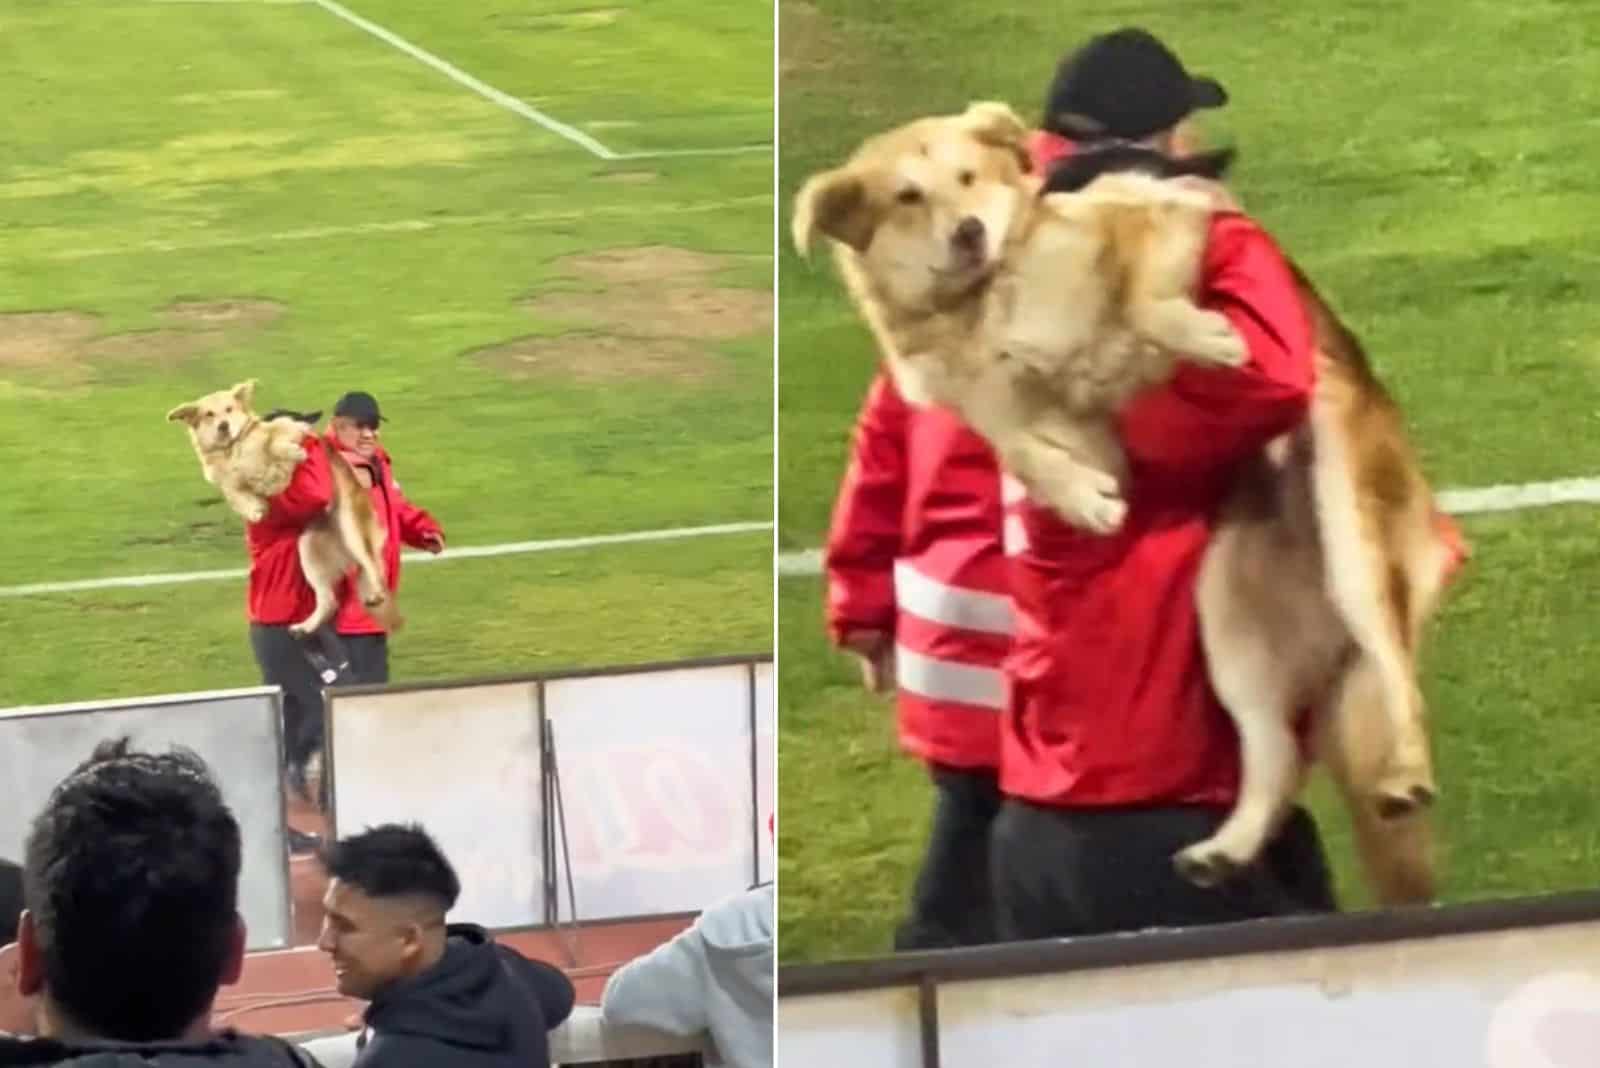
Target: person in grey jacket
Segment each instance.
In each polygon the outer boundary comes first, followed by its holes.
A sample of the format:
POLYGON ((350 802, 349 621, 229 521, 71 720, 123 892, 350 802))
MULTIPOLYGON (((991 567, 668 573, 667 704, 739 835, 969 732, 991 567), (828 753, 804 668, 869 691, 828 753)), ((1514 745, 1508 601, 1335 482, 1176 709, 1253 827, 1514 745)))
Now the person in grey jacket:
POLYGON ((766 883, 719 902, 704 911, 690 928, 647 955, 631 961, 610 976, 602 995, 602 1012, 607 1023, 644 1026, 682 1036, 707 1034, 714 1049, 707 1053, 706 1064, 735 1068, 770 1068, 773 1062, 774 888, 766 883))

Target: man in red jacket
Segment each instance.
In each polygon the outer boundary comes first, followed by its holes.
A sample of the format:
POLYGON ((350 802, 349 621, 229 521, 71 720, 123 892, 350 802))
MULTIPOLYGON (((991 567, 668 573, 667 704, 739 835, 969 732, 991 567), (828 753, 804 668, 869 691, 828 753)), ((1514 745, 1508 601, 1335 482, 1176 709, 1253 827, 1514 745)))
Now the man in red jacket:
MULTIPOLYGON (((1215 516, 1241 462, 1306 417, 1314 381, 1313 331, 1284 258, 1268 234, 1237 210, 1221 210, 1213 221, 1197 300, 1227 316, 1250 349, 1245 367, 1221 370, 1185 365, 1168 384, 1140 395, 1123 413, 1119 427, 1131 464, 1124 528, 1105 538, 1082 533, 1024 497, 1007 506, 1007 540, 1017 631, 1007 665, 1012 691, 1002 739, 1002 787, 1007 799, 995 823, 993 860, 999 931, 1006 938, 1036 938, 1224 921, 1335 907, 1325 857, 1309 814, 1297 808, 1259 866, 1223 888, 1203 891, 1178 877, 1171 855, 1214 831, 1237 796, 1240 758, 1235 730, 1209 686, 1198 629, 1194 584, 1215 516)), ((1050 92, 1035 161, 1041 165, 1064 150, 1057 134, 1096 130, 1096 137, 1174 152, 1178 128, 1194 110, 1227 102, 1221 84, 1189 75, 1168 48, 1144 31, 1126 30, 1094 39, 1063 63, 1050 92)))
POLYGON ((898 689, 898 734, 904 750, 925 763, 936 792, 932 827, 907 917, 894 936, 897 950, 977 944, 994 940, 988 855, 991 823, 998 809, 999 718, 1005 706, 1005 681, 1001 668, 1012 627, 1000 530, 1002 518, 998 469, 990 447, 946 409, 913 407, 903 401, 886 372, 873 381, 857 423, 851 460, 837 499, 826 554, 826 621, 833 641, 861 657, 870 689, 898 689))
POLYGON ((327 510, 335 494, 329 459, 316 434, 308 434, 302 441, 308 458, 301 462, 285 490, 270 501, 267 515, 246 527, 246 543, 251 562, 247 598, 251 646, 265 684, 282 687, 285 758, 293 785, 305 791, 304 771, 311 756, 320 748, 322 735, 322 686, 324 682, 307 654, 307 648, 289 633, 288 626, 310 615, 316 598, 304 577, 298 553, 298 539, 307 524, 327 510))
MULTIPOLYGON (((365 392, 349 392, 336 403, 327 438, 351 464, 362 483, 368 487, 375 512, 386 533, 383 556, 386 585, 392 594, 398 589, 402 545, 423 549, 437 555, 446 545, 440 524, 426 511, 407 501, 394 477, 391 460, 379 441, 380 425, 384 420, 375 397, 365 392)), ((349 659, 348 683, 386 683, 389 678, 387 635, 382 625, 367 613, 351 571, 341 584, 335 627, 349 659)))

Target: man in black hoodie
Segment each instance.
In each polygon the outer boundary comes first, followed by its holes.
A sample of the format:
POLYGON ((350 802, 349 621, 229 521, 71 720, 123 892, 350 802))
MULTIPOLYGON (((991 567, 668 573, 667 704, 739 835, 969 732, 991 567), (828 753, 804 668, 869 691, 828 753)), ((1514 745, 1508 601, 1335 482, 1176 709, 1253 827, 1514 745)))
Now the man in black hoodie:
POLYGON ((567 1019, 574 1002, 574 988, 565 974, 550 965, 526 959, 508 947, 497 945, 481 926, 445 923, 461 891, 457 875, 438 847, 419 826, 384 825, 335 843, 322 854, 331 881, 324 898, 325 918, 318 946, 331 957, 340 993, 368 1000, 356 1068, 525 1068, 549 1065, 547 1031, 567 1019))
POLYGON ((237 981, 243 965, 245 929, 236 907, 241 857, 241 830, 202 760, 184 749, 158 755, 131 751, 125 739, 105 743, 58 786, 29 829, 23 864, 23 911, 17 934, 17 989, 34 1002, 36 1039, 0 1035, 0 1066, 73 1066, 77 1068, 193 1068, 208 1064, 240 1068, 303 1068, 316 1065, 308 1055, 277 1039, 212 1031, 211 1008, 219 987, 237 981))
POLYGON ((23 906, 22 899, 22 878, 20 866, 8 860, 0 858, 0 947, 14 941, 23 906))

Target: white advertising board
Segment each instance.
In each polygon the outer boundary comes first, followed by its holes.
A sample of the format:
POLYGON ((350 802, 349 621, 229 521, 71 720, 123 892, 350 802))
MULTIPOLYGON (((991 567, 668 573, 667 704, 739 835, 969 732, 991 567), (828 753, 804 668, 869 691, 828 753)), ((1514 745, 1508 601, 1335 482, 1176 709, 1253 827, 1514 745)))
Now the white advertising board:
MULTIPOLYGON (((942 978, 937 985, 938 1062, 951 1067, 986 1063, 1003 1050, 1005 1064, 1019 1068, 1188 1064, 1251 1068, 1576 1068, 1600 1058, 1600 919, 1580 922, 1324 947, 987 979, 942 978)), ((786 995, 780 1001, 780 1042, 786 1060, 835 1068, 924 1068, 917 989, 912 985, 847 992, 786 995)))
POLYGON ((756 817, 758 824, 757 879, 762 882, 774 880, 776 872, 776 857, 774 835, 769 829, 769 818, 775 815, 777 802, 776 781, 776 753, 777 737, 775 704, 776 694, 773 664, 761 663, 754 666, 756 717, 756 817))
POLYGON ((463 888, 453 916, 493 928, 537 925, 545 921, 541 735, 536 682, 513 682, 341 694, 330 690, 327 702, 329 751, 332 770, 332 808, 337 834, 344 837, 386 823, 418 823, 432 835, 457 871, 463 888))
POLYGON ((28 828, 57 784, 90 754, 100 741, 127 735, 133 748, 161 752, 176 744, 196 752, 209 766, 218 785, 240 826, 243 850, 239 906, 248 927, 250 949, 282 948, 290 943, 291 933, 284 800, 281 766, 280 708, 277 688, 248 689, 0 710, 0 782, 5 782, 6 804, 0 806, 0 857, 20 860, 28 828))
MULTIPOLYGON (((545 683, 544 699, 561 785, 577 921, 588 921, 696 911, 749 887, 754 881, 757 848, 753 791, 751 681, 749 665, 740 663, 557 679, 545 683)), ((560 918, 572 920, 564 868, 558 880, 560 918)))

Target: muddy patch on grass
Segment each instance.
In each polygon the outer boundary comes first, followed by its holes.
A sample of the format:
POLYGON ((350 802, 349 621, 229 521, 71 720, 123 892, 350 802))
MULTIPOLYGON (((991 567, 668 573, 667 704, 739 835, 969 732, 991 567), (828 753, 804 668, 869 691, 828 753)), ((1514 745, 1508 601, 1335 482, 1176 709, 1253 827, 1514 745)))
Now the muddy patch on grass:
POLYGON ((830 18, 810 2, 784 2, 779 5, 779 38, 780 42, 779 77, 801 73, 824 74, 844 65, 850 57, 845 36, 833 24, 830 18))
POLYGON ((611 249, 568 256, 556 261, 554 265, 559 273, 611 284, 622 284, 648 282, 658 285, 669 284, 686 278, 697 279, 728 266, 728 257, 669 246, 643 246, 639 247, 611 249))
POLYGON ((44 375, 76 384, 93 381, 96 370, 144 364, 168 367, 227 348, 269 325, 283 314, 283 306, 271 301, 252 299, 226 299, 213 301, 179 301, 159 310, 168 327, 112 333, 105 332, 102 317, 78 310, 36 311, 0 315, 0 377, 44 375))
POLYGON ((238 326, 254 328, 264 326, 280 318, 285 310, 283 305, 274 301, 241 299, 210 301, 177 301, 167 307, 164 314, 170 321, 201 326, 238 326))
POLYGON ((79 349, 79 356, 89 364, 142 364, 167 367, 175 366, 203 353, 221 348, 226 336, 218 331, 191 331, 157 329, 110 335, 93 341, 79 349))
POLYGON ((566 285, 605 287, 544 289, 520 302, 524 311, 572 332, 556 336, 523 337, 465 354, 480 365, 516 379, 559 375, 590 384, 639 378, 687 382, 705 381, 728 367, 714 347, 718 343, 771 333, 774 299, 769 291, 716 286, 709 277, 738 258, 663 245, 610 249, 567 256, 553 264, 557 273, 572 281, 566 285))
POLYGON ((98 333, 99 317, 76 311, 40 311, 0 315, 0 369, 31 369, 56 365, 70 358, 78 346, 98 333))
POLYGON ((202 520, 185 524, 167 533, 138 535, 125 539, 123 545, 130 547, 157 546, 165 547, 191 544, 198 541, 216 541, 222 539, 233 539, 235 532, 227 528, 220 521, 202 520))
POLYGON ((717 369, 717 360, 702 347, 680 340, 661 338, 632 338, 598 334, 570 334, 553 337, 526 337, 466 354, 481 365, 516 380, 561 376, 586 384, 601 384, 643 377, 680 382, 695 382, 709 379, 717 369))
POLYGON ((524 308, 544 318, 606 327, 638 336, 709 340, 734 340, 772 327, 772 294, 755 290, 686 287, 675 289, 648 289, 624 297, 613 291, 597 293, 558 292, 545 294, 524 302, 524 308))

